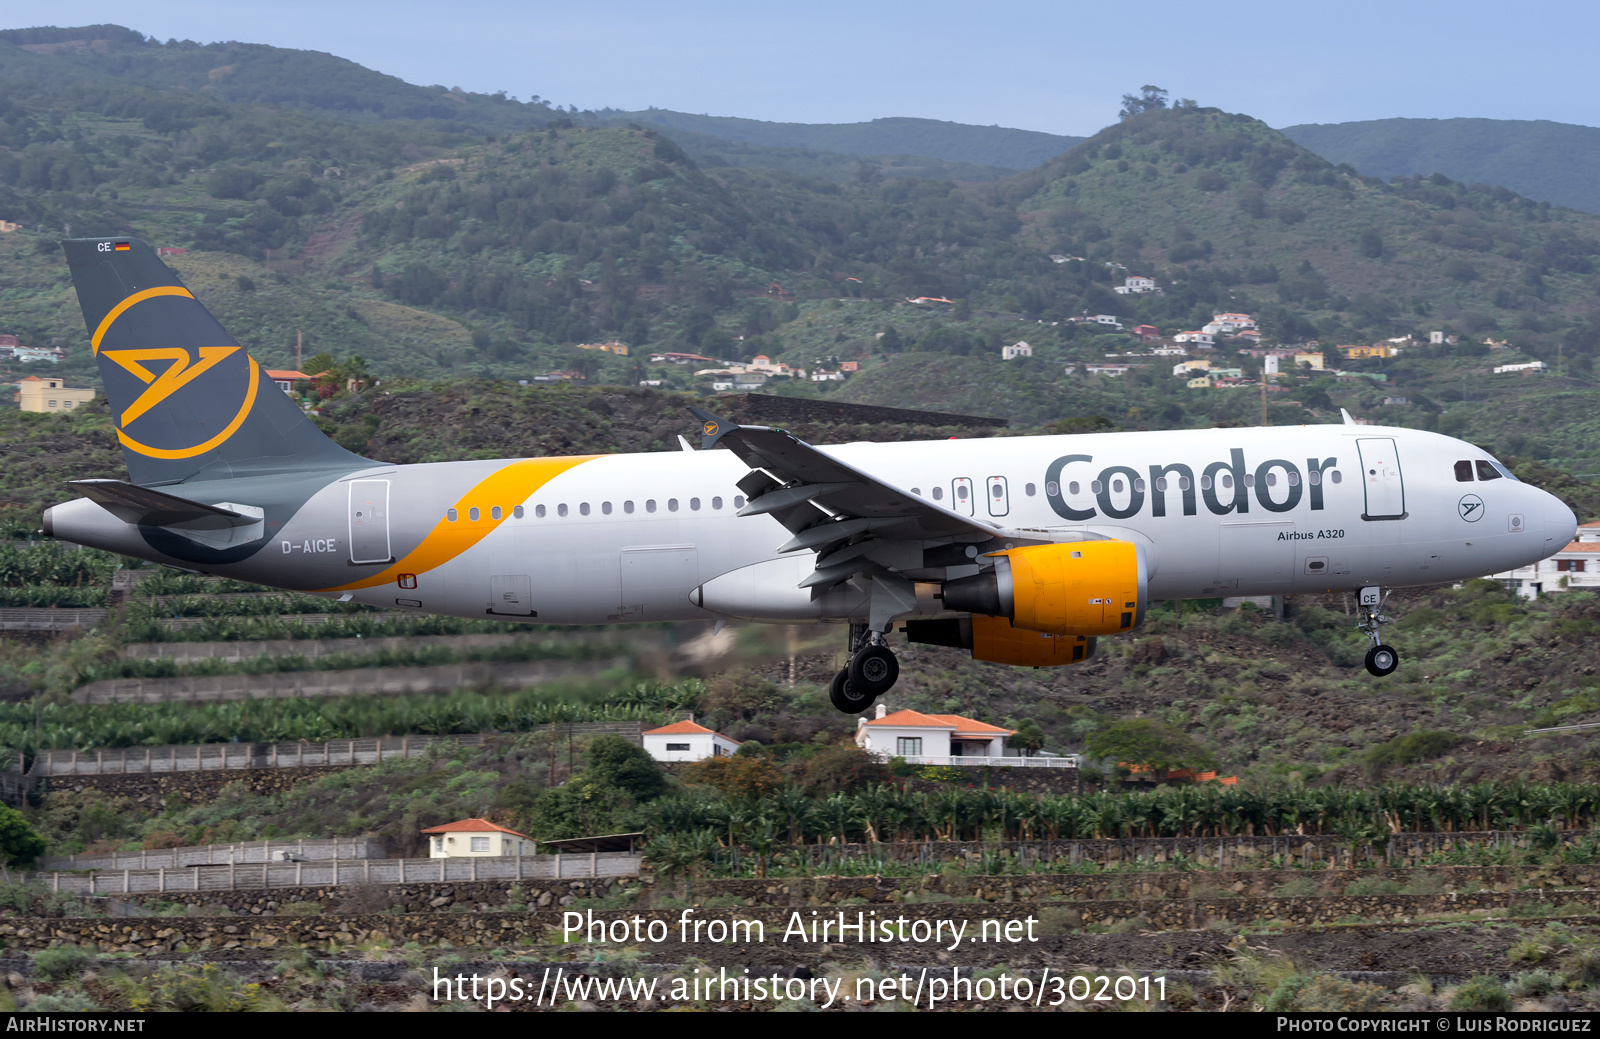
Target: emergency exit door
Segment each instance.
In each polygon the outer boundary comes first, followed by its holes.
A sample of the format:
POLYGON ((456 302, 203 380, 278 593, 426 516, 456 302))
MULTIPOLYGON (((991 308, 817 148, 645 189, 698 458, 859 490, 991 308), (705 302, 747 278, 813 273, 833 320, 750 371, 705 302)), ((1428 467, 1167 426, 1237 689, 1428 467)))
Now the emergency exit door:
POLYGON ((969 477, 957 477, 952 480, 952 506, 954 511, 970 516, 975 515, 975 498, 973 482, 969 477))
POLYGON ((1400 519, 1406 515, 1403 481, 1396 443, 1392 437, 1357 438, 1357 445, 1362 467, 1362 477, 1365 494, 1365 510, 1362 518, 1366 520, 1400 519))

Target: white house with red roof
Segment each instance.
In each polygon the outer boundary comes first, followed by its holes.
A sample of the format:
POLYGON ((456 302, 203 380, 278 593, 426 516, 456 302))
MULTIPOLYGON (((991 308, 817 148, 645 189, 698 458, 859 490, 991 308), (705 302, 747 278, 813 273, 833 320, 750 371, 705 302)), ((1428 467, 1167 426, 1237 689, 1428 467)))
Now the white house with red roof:
POLYGON ((933 715, 906 709, 890 712, 885 704, 879 702, 874 719, 860 718, 855 742, 859 747, 883 758, 900 757, 913 764, 990 764, 1006 755, 1006 739, 1015 731, 956 715, 933 715))
POLYGON ((430 838, 430 858, 493 857, 532 855, 536 853, 536 842, 528 836, 481 818, 469 818, 419 831, 430 838))
POLYGON ((1494 579, 1502 582, 1520 598, 1536 598, 1542 594, 1574 589, 1600 589, 1600 522, 1590 522, 1578 526, 1576 539, 1551 556, 1532 565, 1493 575, 1494 579))
POLYGON ((730 756, 736 752, 741 743, 688 719, 642 733, 643 746, 653 759, 663 762, 691 762, 710 757, 730 756))

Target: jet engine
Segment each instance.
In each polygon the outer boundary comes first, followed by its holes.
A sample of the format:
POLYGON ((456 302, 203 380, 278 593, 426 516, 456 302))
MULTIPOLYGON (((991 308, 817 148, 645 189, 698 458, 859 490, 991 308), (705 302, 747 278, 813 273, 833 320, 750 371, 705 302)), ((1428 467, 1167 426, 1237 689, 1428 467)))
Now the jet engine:
POLYGON ((1105 540, 1028 546, 991 553, 993 569, 943 584, 944 609, 974 614, 973 646, 976 657, 980 615, 1008 621, 1008 628, 1057 636, 1089 637, 1130 631, 1143 620, 1148 582, 1147 569, 1140 547, 1129 541, 1105 540))

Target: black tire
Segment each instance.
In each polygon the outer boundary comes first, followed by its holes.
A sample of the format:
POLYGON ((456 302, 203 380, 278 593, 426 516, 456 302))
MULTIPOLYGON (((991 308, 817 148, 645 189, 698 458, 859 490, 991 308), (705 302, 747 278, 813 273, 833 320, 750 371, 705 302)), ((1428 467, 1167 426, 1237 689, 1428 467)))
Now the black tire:
POLYGON ((849 677, 849 669, 841 669, 832 679, 829 692, 830 701, 836 709, 847 714, 859 714, 867 710, 875 698, 858 693, 849 677))
POLYGON ((881 646, 867 646, 855 654, 848 669, 850 682, 854 688, 864 691, 874 699, 888 691, 897 682, 899 667, 895 656, 888 648, 881 646))
POLYGON ((1379 645, 1370 649, 1365 658, 1365 666, 1369 673, 1378 677, 1386 676, 1392 673, 1398 668, 1400 660, 1398 652, 1392 647, 1385 645, 1379 645))

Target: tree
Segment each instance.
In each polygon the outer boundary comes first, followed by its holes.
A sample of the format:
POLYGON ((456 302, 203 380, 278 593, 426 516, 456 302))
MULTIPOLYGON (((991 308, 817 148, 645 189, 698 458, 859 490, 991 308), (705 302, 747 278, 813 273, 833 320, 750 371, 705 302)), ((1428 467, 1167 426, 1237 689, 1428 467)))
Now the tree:
POLYGON ((1155 85, 1146 84, 1142 87, 1140 95, 1124 94, 1122 100, 1123 104, 1119 117, 1124 120, 1146 111, 1168 108, 1167 99, 1168 91, 1155 85))
POLYGON ((1046 735, 1042 728, 1032 719, 1026 719, 1019 723, 1018 727, 1008 741, 1010 745, 1026 751, 1028 756, 1032 756, 1042 749, 1046 741, 1046 735))
POLYGON ((1119 763, 1143 765, 1159 769, 1181 768, 1202 769, 1214 764, 1214 754, 1174 725, 1152 718, 1135 718, 1112 723, 1099 730, 1088 739, 1086 748, 1090 758, 1114 760, 1119 763))
POLYGON ((667 788, 666 778, 659 765, 645 750, 620 735, 608 734, 597 737, 591 742, 586 753, 588 763, 585 773, 587 779, 596 784, 626 791, 641 801, 659 796, 667 788))
POLYGON ((757 799, 770 795, 784 786, 784 776, 765 754, 736 754, 730 757, 711 757, 695 762, 685 770, 684 779, 691 783, 701 783, 715 787, 727 797, 737 799, 757 799))
POLYGON ((19 810, 6 806, 0 806, 0 862, 7 866, 27 867, 32 865, 47 849, 47 842, 33 827, 19 810))

